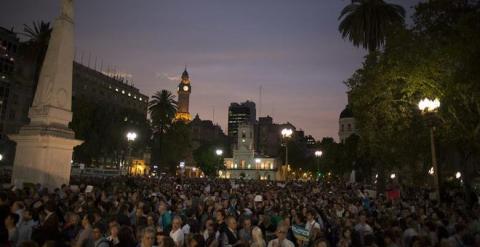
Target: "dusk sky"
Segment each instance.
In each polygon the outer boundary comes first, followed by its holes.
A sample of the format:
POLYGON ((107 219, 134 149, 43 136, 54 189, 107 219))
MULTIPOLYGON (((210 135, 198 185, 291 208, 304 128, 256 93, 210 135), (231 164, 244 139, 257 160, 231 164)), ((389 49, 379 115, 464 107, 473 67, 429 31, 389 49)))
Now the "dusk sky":
MULTIPOLYGON (((226 132, 228 106, 232 102, 251 100, 257 103, 257 116, 271 115, 277 123, 289 121, 317 139, 328 136, 338 139, 338 116, 347 103, 346 88, 343 83, 360 65, 366 52, 343 40, 338 31, 338 17, 341 10, 351 0, 145 0, 77 0, 75 13, 77 60, 83 52, 83 64, 87 63, 89 53, 91 68, 97 56, 97 69, 102 59, 104 70, 107 66, 116 67, 118 71, 131 75, 135 85, 141 92, 150 96, 157 90, 167 89, 175 93, 179 78, 186 64, 192 81, 192 92, 190 100, 190 113, 194 116, 198 113, 202 119, 212 119, 213 108, 215 107, 215 122, 219 123, 226 132), (262 105, 259 105, 259 86, 263 88, 262 105)), ((8 0, 2 2, 2 13, 0 17, 0 26, 8 28, 15 27, 15 32, 22 32, 22 24, 38 20, 52 21, 59 13, 59 0, 8 0)), ((417 0, 398 0, 393 2, 401 4, 408 10, 417 0)))

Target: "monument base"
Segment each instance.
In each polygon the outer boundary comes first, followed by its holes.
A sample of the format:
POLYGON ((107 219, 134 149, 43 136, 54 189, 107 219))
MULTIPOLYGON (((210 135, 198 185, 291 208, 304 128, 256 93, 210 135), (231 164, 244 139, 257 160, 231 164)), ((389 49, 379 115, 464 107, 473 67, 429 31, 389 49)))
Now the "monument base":
POLYGON ((25 183, 39 183, 44 187, 51 189, 59 188, 63 184, 68 184, 70 179, 72 153, 75 146, 80 145, 82 141, 74 139, 74 135, 73 131, 67 128, 46 126, 34 126, 29 125, 22 127, 19 134, 8 136, 17 143, 16 152, 12 175, 12 184, 17 185, 25 183))

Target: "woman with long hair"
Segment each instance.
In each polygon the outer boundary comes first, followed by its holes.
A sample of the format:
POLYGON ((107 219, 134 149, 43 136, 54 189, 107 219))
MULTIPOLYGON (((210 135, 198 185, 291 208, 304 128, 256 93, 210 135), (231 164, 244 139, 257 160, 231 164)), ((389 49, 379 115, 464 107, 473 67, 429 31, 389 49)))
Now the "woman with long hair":
POLYGON ((266 243, 263 237, 263 235, 262 231, 259 227, 255 226, 252 230, 252 244, 249 246, 254 247, 265 247, 266 245, 266 243))

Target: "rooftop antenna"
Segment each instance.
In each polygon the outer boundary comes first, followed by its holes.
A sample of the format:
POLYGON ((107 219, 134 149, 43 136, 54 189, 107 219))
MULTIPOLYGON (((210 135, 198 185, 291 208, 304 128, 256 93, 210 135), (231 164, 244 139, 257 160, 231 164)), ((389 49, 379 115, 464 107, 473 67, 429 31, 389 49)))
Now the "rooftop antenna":
POLYGON ((104 73, 103 72, 103 59, 101 59, 100 68, 100 72, 104 73))
POLYGON ((212 113, 213 117, 212 115, 212 123, 216 124, 215 123, 215 106, 213 106, 213 107, 212 111, 213 109, 212 113))
POLYGON ((259 117, 263 116, 261 115, 262 113, 262 91, 263 87, 261 85, 259 88, 259 117))
POLYGON ((87 67, 91 68, 90 67, 90 61, 91 57, 91 53, 89 50, 88 63, 87 67))
POLYGON ((80 64, 84 65, 83 64, 83 51, 79 52, 81 53, 80 62, 80 64))
POLYGON ((94 68, 96 71, 97 67, 97 56, 95 56, 94 64, 94 68))

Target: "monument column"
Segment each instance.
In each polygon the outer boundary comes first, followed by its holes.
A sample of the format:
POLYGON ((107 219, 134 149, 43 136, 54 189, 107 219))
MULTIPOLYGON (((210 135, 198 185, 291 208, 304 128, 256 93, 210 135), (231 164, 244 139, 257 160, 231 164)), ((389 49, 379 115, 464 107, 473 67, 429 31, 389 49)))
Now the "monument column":
POLYGON ((12 183, 16 184, 27 183, 39 183, 46 187, 52 189, 69 183, 73 148, 83 142, 76 139, 73 131, 67 127, 72 118, 71 106, 72 100, 72 88, 74 45, 74 15, 73 0, 62 0, 61 15, 55 20, 48 47, 41 71, 33 103, 29 110, 30 123, 22 127, 18 134, 8 136, 17 143, 17 145, 12 177, 12 183))

